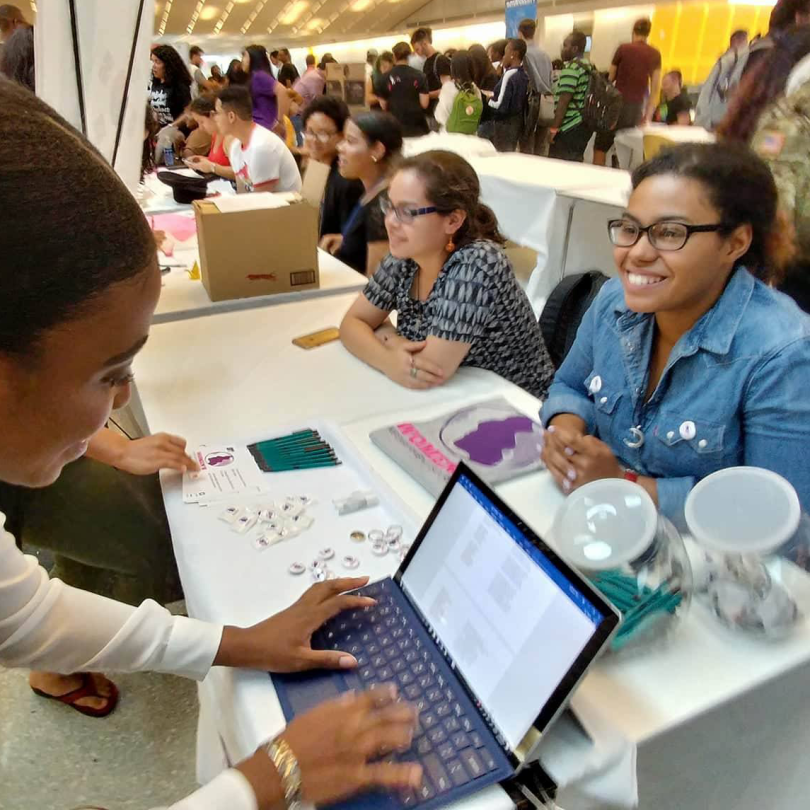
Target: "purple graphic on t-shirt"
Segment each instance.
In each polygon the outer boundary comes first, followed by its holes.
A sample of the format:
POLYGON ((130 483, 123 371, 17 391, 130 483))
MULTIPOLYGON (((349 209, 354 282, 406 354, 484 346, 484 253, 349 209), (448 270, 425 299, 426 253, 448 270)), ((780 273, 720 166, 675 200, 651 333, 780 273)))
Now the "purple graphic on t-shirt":
POLYGON ((455 446, 464 451, 469 457, 470 461, 489 466, 493 466, 502 462, 505 451, 516 450, 512 461, 517 467, 536 462, 539 454, 540 436, 534 433, 535 423, 527 416, 512 416, 501 420, 489 420, 481 422, 475 430, 454 442, 455 446))

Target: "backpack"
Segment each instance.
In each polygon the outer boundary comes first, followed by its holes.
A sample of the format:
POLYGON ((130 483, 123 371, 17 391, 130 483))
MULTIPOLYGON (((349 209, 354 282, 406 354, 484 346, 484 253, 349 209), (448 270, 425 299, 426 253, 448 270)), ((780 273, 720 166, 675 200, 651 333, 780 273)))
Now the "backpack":
POLYGON ((446 125, 446 131, 450 133, 458 133, 472 135, 476 135, 483 111, 483 101, 479 93, 472 89, 459 89, 446 125))
POLYGON ((712 131, 720 124, 726 114, 730 100, 739 85, 751 54, 773 48, 774 42, 770 36, 761 38, 752 44, 738 51, 725 53, 719 58, 701 89, 695 111, 695 124, 712 131))
POLYGON ((615 129, 622 107, 623 102, 621 94, 617 88, 613 85, 592 65, 581 62, 579 63, 590 70, 589 83, 582 112, 583 122, 586 127, 596 132, 609 132, 615 129))
POLYGON ((539 319, 539 326, 550 357, 555 367, 559 368, 570 350, 583 317, 608 277, 599 271, 594 270, 583 273, 564 277, 549 295, 539 319))

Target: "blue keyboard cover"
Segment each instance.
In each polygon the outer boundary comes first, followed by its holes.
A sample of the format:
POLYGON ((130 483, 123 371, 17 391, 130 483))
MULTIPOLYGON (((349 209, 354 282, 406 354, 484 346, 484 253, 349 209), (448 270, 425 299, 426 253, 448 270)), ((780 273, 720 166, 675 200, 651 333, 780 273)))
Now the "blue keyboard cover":
POLYGON ((334 806, 354 810, 392 810, 415 807, 426 810, 444 805, 511 776, 515 772, 504 751, 449 667, 398 586, 386 579, 363 588, 357 593, 373 597, 378 603, 373 607, 341 613, 313 634, 312 645, 314 649, 340 649, 357 657, 359 667, 351 672, 322 672, 271 676, 287 720, 348 690, 361 690, 380 683, 396 682, 402 696, 419 708, 419 722, 411 749, 389 757, 396 760, 421 762, 425 778, 419 789, 396 794, 376 792, 351 799, 334 806))

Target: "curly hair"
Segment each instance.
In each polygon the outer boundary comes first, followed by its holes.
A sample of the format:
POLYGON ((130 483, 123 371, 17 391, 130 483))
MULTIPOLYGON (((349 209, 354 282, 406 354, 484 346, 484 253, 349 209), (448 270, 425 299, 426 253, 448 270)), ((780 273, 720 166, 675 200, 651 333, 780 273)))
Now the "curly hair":
POLYGON ((157 45, 152 50, 152 54, 164 64, 164 75, 163 84, 169 86, 183 85, 190 87, 192 83, 192 78, 189 71, 180 55, 172 46, 166 45, 157 45))
POLYGON ((632 186, 634 190, 646 179, 662 175, 672 175, 697 181, 704 188, 710 202, 717 211, 725 233, 730 233, 741 225, 748 224, 752 231, 752 240, 747 252, 737 261, 737 266, 743 266, 759 279, 767 283, 777 283, 781 280, 784 268, 795 255, 793 232, 786 218, 778 209, 778 192, 768 165, 745 145, 737 143, 689 143, 663 150, 650 160, 638 167, 632 174, 632 186))

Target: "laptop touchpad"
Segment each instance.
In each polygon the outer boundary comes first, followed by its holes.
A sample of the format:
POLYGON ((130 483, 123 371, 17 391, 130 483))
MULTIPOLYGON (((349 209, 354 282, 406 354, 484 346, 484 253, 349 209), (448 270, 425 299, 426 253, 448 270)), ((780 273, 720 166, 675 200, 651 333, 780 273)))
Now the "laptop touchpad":
POLYGON ((303 676, 293 689, 287 691, 288 698, 295 716, 307 711, 324 702, 338 697, 342 691, 339 687, 338 676, 333 675, 329 678, 324 678, 322 672, 316 672, 317 677, 311 677, 303 676))

